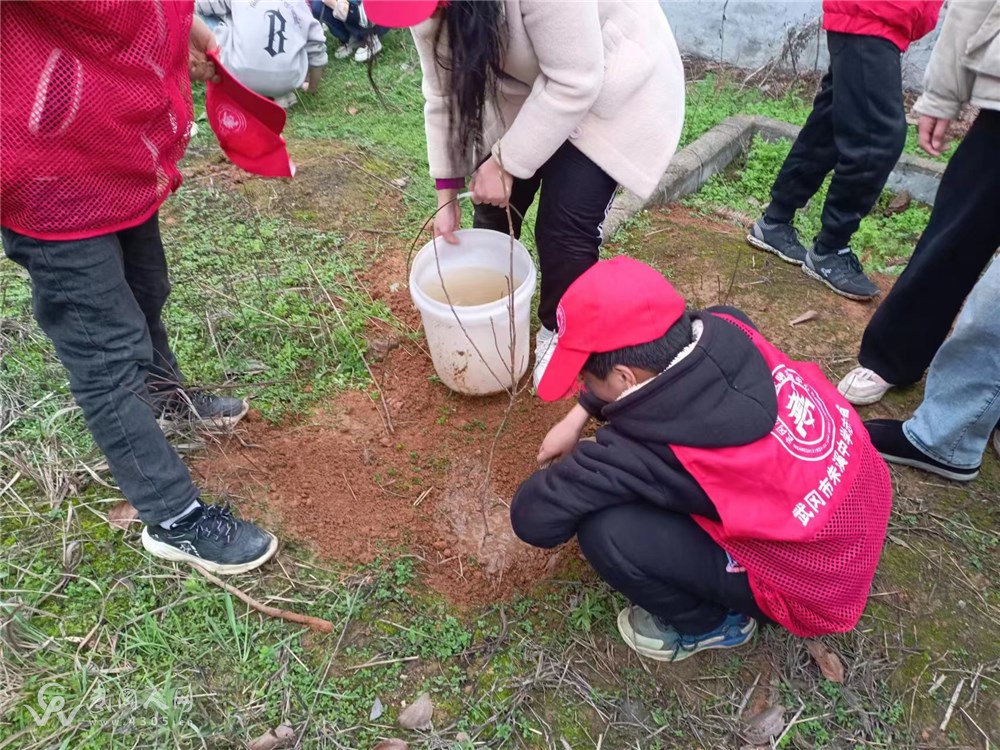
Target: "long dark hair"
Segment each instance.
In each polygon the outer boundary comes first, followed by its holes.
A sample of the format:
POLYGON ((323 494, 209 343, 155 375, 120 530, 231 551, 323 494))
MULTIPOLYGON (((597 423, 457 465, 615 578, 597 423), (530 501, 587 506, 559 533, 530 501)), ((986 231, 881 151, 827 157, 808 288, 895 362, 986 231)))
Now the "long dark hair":
POLYGON ((465 155, 480 144, 483 129, 484 105, 496 96, 498 78, 502 77, 503 47, 503 0, 452 0, 443 10, 444 20, 439 26, 435 42, 435 54, 438 66, 450 72, 451 84, 450 126, 453 154, 457 157, 465 155), (442 35, 447 31, 447 46, 442 44, 442 35))

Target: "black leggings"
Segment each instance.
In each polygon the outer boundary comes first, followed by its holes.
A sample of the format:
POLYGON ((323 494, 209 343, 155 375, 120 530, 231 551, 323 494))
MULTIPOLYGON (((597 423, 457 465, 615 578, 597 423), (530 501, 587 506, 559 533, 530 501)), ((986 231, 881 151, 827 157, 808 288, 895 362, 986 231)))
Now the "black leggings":
POLYGON ((827 32, 831 62, 814 102, 812 111, 794 144, 773 186, 767 216, 774 220, 790 222, 796 210, 803 208, 818 190, 831 169, 833 174, 822 215, 822 229, 816 241, 828 251, 836 251, 847 246, 863 218, 871 211, 903 149, 907 130, 903 102, 900 51, 893 43, 879 37, 827 32))
POLYGON ((945 168, 928 224, 907 266, 867 326, 860 349, 859 362, 895 385, 909 385, 920 380, 947 336, 966 299, 1000 245, 1000 111, 983 109, 945 168))
POLYGON ((767 621, 754 598, 745 572, 729 572, 730 558, 689 515, 676 513, 643 503, 632 503, 613 507, 588 515, 578 528, 578 541, 587 560, 607 583, 630 600, 670 624, 681 634, 702 634, 718 626, 731 610, 767 621))
MULTIPOLYGON (((516 236, 520 238, 522 221, 518 213, 526 214, 540 188, 541 192, 536 223, 535 236, 541 273, 539 316, 541 323, 550 330, 556 330, 556 309, 563 294, 572 283, 598 260, 604 220, 618 186, 616 182, 567 140, 531 179, 514 179, 510 202, 515 211, 511 211, 516 236)), ((507 210, 489 205, 476 205, 473 226, 509 233, 507 210)))

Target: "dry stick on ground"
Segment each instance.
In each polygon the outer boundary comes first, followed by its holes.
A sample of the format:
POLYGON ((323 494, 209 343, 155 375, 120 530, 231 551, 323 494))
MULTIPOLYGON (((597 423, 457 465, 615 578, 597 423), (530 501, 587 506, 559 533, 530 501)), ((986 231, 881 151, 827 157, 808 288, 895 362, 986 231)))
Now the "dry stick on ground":
POLYGON ((323 633, 332 633, 333 625, 330 621, 297 613, 263 604, 239 589, 226 583, 195 563, 191 563, 192 567, 202 574, 207 580, 238 598, 249 606, 262 614, 272 617, 303 625, 323 633))
POLYGON ((389 435, 394 434, 394 428, 388 402, 382 390, 378 385, 378 380, 375 376, 369 363, 355 340, 338 307, 317 274, 311 262, 306 260, 307 266, 347 334, 358 356, 363 363, 377 391, 384 410, 384 424, 389 435))

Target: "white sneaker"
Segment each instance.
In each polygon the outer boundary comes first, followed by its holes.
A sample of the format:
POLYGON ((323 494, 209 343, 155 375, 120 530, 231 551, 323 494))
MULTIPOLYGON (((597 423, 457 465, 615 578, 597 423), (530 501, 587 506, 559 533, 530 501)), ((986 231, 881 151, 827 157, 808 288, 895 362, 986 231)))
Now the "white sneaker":
POLYGON ((335 59, 342 60, 354 56, 358 48, 358 44, 353 42, 348 43, 345 43, 338 47, 334 53, 335 59))
POLYGON ((884 396, 894 385, 889 383, 871 369, 858 366, 848 373, 840 382, 838 389, 843 396, 852 404, 858 406, 871 405, 881 400, 884 396))
POLYGON ((382 44, 378 36, 372 36, 370 44, 363 44, 357 49, 354 55, 355 62, 361 63, 365 63, 379 54, 383 48, 382 44))
POLYGON ((543 375, 549 364, 555 351, 556 345, 558 341, 558 334, 542 326, 540 327, 536 336, 535 357, 535 363, 533 373, 533 383, 536 393, 543 375))
POLYGON ((274 98, 275 102, 284 109, 287 110, 294 106, 298 100, 296 93, 293 91, 283 95, 274 98))

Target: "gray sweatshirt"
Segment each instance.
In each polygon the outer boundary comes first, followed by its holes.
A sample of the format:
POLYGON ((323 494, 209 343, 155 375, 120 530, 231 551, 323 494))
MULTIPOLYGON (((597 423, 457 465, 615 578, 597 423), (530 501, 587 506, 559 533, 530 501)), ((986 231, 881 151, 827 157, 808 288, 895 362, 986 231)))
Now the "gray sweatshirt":
POLYGON ((328 60, 324 32, 321 23, 312 16, 307 0, 196 0, 196 10, 200 15, 220 17, 221 22, 214 32, 221 50, 221 61, 237 79, 249 88, 265 96, 276 97, 284 95, 300 87, 305 80, 309 67, 324 67, 328 60))

